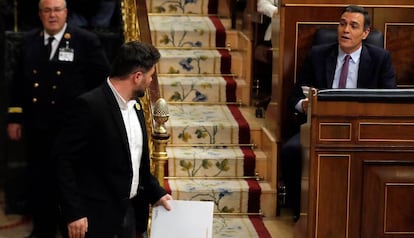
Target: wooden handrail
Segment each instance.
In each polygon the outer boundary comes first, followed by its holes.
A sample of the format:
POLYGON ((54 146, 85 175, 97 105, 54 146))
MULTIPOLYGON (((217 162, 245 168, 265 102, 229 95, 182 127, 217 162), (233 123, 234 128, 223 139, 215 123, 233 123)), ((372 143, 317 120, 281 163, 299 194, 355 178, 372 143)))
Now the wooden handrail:
MULTIPOLYGON (((155 126, 154 117, 152 111, 152 105, 156 103, 158 99, 160 99, 158 79, 157 75, 155 73, 152 77, 152 81, 150 86, 145 95, 141 100, 146 118, 147 134, 152 137, 149 141, 150 154, 153 165, 153 173, 158 179, 161 185, 163 185, 164 175, 164 165, 168 159, 168 156, 166 152, 166 147, 169 137, 168 133, 160 133, 154 130, 155 126)), ((149 25, 147 5, 146 0, 122 0, 121 9, 124 28, 124 37, 126 42, 131 41, 139 41, 152 44, 151 33, 149 25)))

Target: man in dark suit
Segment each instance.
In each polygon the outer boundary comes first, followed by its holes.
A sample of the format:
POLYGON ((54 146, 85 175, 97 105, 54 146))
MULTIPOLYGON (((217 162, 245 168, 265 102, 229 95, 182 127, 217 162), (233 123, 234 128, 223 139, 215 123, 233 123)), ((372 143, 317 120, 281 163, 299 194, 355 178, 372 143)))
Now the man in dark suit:
POLYGON ((39 237, 44 238, 55 237, 57 217, 57 205, 55 179, 54 175, 55 165, 50 155, 51 148, 57 133, 60 129, 65 112, 76 96, 97 86, 104 81, 109 72, 109 64, 100 42, 97 36, 84 30, 66 24, 67 11, 65 0, 39 0, 39 16, 44 29, 35 29, 25 34, 21 54, 12 87, 10 103, 8 110, 8 135, 11 140, 20 140, 23 132, 26 139, 28 160, 28 167, 30 179, 29 204, 33 222, 33 231, 31 237, 39 237))
POLYGON ((60 135, 56 141, 54 156, 58 165, 58 180, 61 197, 61 206, 65 221, 68 223, 69 237, 83 237, 86 232, 86 237, 95 238, 119 238, 142 237, 141 231, 142 221, 135 220, 144 217, 148 218, 148 202, 157 205, 162 205, 169 211, 170 207, 167 201, 173 199, 160 185, 155 177, 151 174, 148 143, 144 114, 141 104, 138 98, 144 96, 145 91, 151 82, 160 54, 156 48, 149 44, 132 41, 123 45, 114 60, 109 78, 99 87, 77 98, 60 135))
MULTIPOLYGON (((298 114, 298 119, 299 125, 306 121, 306 115, 308 107, 308 100, 305 96, 302 87, 305 86, 319 89, 342 88, 369 88, 371 89, 396 88, 395 74, 392 65, 390 53, 382 48, 367 44, 363 41, 367 38, 370 32, 370 17, 367 11, 361 7, 352 5, 345 8, 342 12, 337 31, 338 35, 338 42, 325 45, 313 46, 305 60, 292 92, 288 100, 288 108, 298 114), (343 78, 340 74, 344 74, 343 78)), ((295 221, 299 218, 300 207, 301 173, 302 168, 300 143, 299 126, 297 126, 295 135, 288 140, 283 146, 280 153, 283 178, 287 188, 288 196, 288 200, 293 210, 295 221)))

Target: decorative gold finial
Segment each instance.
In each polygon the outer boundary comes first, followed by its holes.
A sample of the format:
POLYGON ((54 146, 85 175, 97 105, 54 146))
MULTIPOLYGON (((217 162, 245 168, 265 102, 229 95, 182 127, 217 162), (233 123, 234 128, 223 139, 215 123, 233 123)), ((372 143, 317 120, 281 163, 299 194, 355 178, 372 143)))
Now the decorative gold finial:
POLYGON ((164 124, 168 121, 169 115, 169 113, 166 100, 162 98, 159 98, 155 103, 154 109, 153 110, 153 114, 154 120, 156 124, 154 130, 155 133, 159 134, 163 134, 167 133, 167 131, 164 124))

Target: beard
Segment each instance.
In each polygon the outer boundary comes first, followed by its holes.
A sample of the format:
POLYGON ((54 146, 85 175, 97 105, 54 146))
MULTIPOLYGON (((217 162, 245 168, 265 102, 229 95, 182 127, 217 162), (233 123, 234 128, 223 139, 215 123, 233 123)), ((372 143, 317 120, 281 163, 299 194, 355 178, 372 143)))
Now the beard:
POLYGON ((140 98, 144 96, 145 94, 145 90, 144 90, 138 89, 140 90, 135 90, 133 93, 133 97, 136 98, 140 98))

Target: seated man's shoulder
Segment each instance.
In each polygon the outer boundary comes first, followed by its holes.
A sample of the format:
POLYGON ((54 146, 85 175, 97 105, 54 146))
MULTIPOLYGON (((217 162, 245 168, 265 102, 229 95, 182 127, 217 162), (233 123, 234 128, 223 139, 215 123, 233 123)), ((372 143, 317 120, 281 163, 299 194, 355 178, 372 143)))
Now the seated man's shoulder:
POLYGON ((316 45, 312 46, 310 51, 309 54, 314 56, 323 57, 329 55, 338 50, 338 44, 336 43, 327 43, 329 44, 324 44, 316 45))
POLYGON ((364 46, 369 50, 381 52, 387 51, 385 49, 376 45, 367 43, 363 43, 364 46))
POLYGON ((389 55, 389 52, 385 49, 378 46, 372 44, 364 43, 364 46, 370 54, 374 57, 378 57, 386 55, 389 55))

